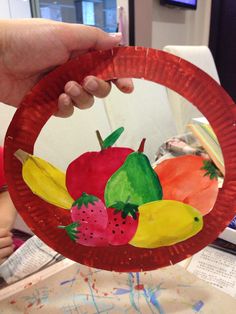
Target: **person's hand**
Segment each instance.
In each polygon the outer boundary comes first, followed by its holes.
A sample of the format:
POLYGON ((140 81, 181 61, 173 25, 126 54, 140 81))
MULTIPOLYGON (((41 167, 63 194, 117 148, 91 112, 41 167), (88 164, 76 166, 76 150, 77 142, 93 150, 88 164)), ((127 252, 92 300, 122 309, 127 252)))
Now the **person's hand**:
POLYGON ((14 249, 13 241, 12 237, 12 233, 7 229, 3 228, 0 228, 0 265, 4 260, 4 259, 11 255, 13 253, 14 249))
MULTIPOLYGON (((91 50, 102 50, 109 49, 119 44, 121 38, 120 34, 111 36, 101 30, 94 27, 89 27, 84 25, 64 23, 41 19, 28 19, 23 20, 4 20, 0 21, 0 91, 1 89, 0 101, 13 106, 17 107, 27 92, 45 75, 54 68, 66 62, 71 58, 91 50)), ((111 87, 110 83, 91 76, 86 78, 81 86, 72 80, 65 85, 64 92, 60 96, 58 102, 59 109, 57 115, 65 117, 70 116, 73 112, 73 104, 82 109, 90 107, 93 103, 93 96, 104 98, 110 91, 111 87)), ((128 93, 132 92, 133 88, 132 80, 124 78, 115 81, 115 85, 122 91, 128 93)))

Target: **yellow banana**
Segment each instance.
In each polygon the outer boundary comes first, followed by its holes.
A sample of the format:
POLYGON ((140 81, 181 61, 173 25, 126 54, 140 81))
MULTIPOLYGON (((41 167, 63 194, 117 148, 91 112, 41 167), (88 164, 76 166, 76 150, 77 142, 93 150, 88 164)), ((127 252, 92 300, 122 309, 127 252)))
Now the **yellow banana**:
POLYGON ((20 149, 13 154, 23 163, 22 170, 22 176, 24 181, 34 194, 38 196, 47 202, 65 209, 70 209, 74 201, 69 194, 66 187, 65 182, 65 174, 60 170, 55 167, 46 161, 40 158, 33 155, 27 153, 20 149))

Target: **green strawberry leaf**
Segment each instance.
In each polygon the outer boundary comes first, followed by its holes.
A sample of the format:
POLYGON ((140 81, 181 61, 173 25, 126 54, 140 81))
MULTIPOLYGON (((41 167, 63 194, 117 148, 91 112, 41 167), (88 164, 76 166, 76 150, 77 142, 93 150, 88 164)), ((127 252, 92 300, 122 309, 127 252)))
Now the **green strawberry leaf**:
POLYGON ((130 203, 125 203, 121 201, 119 201, 117 202, 110 207, 113 208, 114 208, 114 214, 117 214, 121 212, 121 216, 124 220, 128 215, 131 215, 135 220, 137 219, 138 205, 130 203))
POLYGON ((90 204, 95 205, 95 203, 99 200, 96 196, 87 194, 88 193, 83 192, 81 197, 77 199, 77 200, 73 202, 72 206, 77 206, 79 210, 83 205, 84 205, 87 209, 90 204))
POLYGON ((115 212, 118 212, 123 211, 125 204, 124 202, 120 201, 116 202, 113 206, 110 207, 115 208, 115 212))
POLYGON ((113 146, 123 132, 124 131, 124 127, 121 127, 117 129, 113 132, 104 140, 102 144, 102 148, 105 149, 110 147, 113 146))
POLYGON ((80 225, 79 222, 74 222, 66 226, 58 226, 59 229, 63 229, 66 230, 67 233, 71 240, 75 242, 78 237, 77 238, 77 233, 78 233, 77 229, 79 226, 80 225))

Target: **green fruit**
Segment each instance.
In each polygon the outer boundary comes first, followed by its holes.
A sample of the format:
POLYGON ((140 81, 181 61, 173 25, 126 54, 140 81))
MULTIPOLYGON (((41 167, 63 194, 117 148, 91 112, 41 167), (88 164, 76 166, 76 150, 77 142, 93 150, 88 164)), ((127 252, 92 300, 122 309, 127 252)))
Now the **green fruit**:
POLYGON ((157 175, 154 171, 147 157, 142 152, 138 151, 132 153, 128 155, 123 165, 111 176, 106 185, 105 192, 105 202, 107 207, 111 207, 118 202, 131 203, 139 205, 153 201, 162 199, 162 188, 157 175))

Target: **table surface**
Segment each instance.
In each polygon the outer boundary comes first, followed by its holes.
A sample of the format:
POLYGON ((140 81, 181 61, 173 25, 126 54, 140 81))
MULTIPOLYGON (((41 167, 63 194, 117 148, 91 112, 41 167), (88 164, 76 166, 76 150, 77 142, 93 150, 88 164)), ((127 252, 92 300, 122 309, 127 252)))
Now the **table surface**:
POLYGON ((69 314, 77 313, 82 314, 95 313, 124 314, 143 313, 147 314, 152 313, 164 314, 168 313, 177 313, 188 314, 193 313, 210 314, 235 313, 236 303, 235 299, 202 281, 179 265, 172 266, 153 271, 141 273, 119 273, 97 270, 73 262, 66 259, 42 271, 4 289, 0 290, 0 314, 31 313, 69 314))

